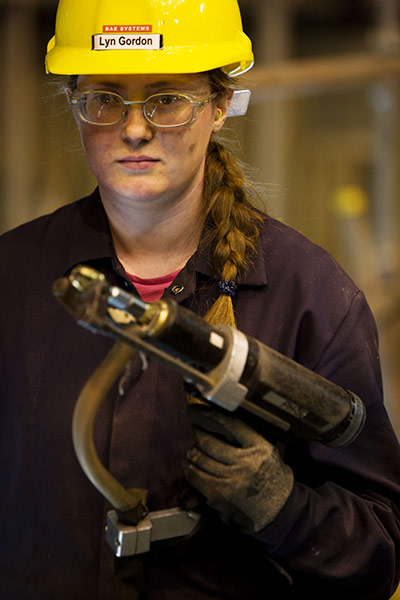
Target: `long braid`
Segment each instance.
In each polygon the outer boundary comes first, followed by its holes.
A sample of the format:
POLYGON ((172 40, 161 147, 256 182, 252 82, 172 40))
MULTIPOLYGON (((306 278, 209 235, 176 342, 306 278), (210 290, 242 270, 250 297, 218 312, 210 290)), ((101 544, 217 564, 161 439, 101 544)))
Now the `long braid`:
POLYGON ((206 160, 204 193, 206 198, 208 232, 207 237, 207 244, 211 244, 213 249, 211 260, 217 277, 223 282, 232 282, 226 294, 226 290, 218 297, 206 315, 207 321, 212 324, 223 323, 236 327, 232 298, 232 289, 239 275, 247 269, 256 250, 262 219, 249 200, 249 186, 237 161, 221 142, 211 139, 206 160))
MULTIPOLYGON (((245 180, 242 170, 234 157, 221 142, 211 139, 206 157, 204 195, 206 202, 206 233, 201 243, 213 248, 210 258, 215 274, 220 283, 229 282, 228 290, 223 290, 204 317, 211 325, 226 324, 236 328, 236 323, 232 299, 232 289, 240 273, 244 272, 250 265, 257 246, 262 218, 249 201, 250 184, 245 180)), ((188 402, 192 404, 208 404, 205 400, 188 394, 188 402)))

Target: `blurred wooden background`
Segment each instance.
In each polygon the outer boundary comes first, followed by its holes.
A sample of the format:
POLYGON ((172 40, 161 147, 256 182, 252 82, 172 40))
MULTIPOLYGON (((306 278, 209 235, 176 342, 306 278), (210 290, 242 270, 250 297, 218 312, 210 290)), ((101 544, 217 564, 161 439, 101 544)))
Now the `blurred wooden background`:
MULTIPOLYGON (((400 6, 397 0, 239 0, 246 31, 253 40, 257 66, 245 77, 254 94, 248 116, 229 122, 225 134, 263 192, 267 211, 297 229, 332 253, 366 293, 378 323, 386 394, 386 404, 396 431, 400 438, 400 218, 399 199, 400 6)), ((1 177, 0 232, 50 211, 91 191, 95 184, 87 166, 74 125, 56 78, 44 75, 44 55, 47 42, 53 34, 57 0, 0 0, 1 75, 4 87, 0 96, 1 152, 1 177)))

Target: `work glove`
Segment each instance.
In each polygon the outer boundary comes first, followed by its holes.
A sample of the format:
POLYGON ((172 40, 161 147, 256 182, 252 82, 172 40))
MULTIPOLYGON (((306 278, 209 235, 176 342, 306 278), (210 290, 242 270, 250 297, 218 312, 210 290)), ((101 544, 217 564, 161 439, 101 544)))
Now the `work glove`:
POLYGON ((283 507, 291 492, 294 480, 292 471, 282 460, 276 447, 242 421, 218 410, 201 405, 190 405, 187 410, 189 417, 194 424, 195 445, 188 451, 184 467, 187 481, 205 496, 208 504, 218 512, 221 519, 225 524, 235 523, 245 533, 256 533, 272 522, 283 507))

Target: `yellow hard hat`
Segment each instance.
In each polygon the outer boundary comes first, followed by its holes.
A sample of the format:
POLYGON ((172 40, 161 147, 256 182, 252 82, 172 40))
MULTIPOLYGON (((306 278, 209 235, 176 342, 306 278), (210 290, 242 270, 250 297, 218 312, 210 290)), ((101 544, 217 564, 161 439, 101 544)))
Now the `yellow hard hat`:
POLYGON ((60 0, 57 12, 55 35, 48 44, 46 59, 46 72, 58 74, 129 74, 191 73, 207 71, 219 67, 231 76, 239 75, 251 68, 254 61, 251 42, 243 31, 242 22, 237 0, 60 0))

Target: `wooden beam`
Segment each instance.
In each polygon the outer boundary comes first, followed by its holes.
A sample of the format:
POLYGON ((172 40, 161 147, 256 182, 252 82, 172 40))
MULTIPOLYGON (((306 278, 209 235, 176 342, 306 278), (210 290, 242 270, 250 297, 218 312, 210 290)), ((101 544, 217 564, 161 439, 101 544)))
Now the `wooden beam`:
POLYGON ((387 56, 368 53, 287 61, 277 63, 255 66, 247 75, 246 82, 253 90, 253 102, 261 102, 270 98, 292 97, 317 94, 352 87, 361 87, 379 82, 396 81, 400 82, 400 56, 387 56))

